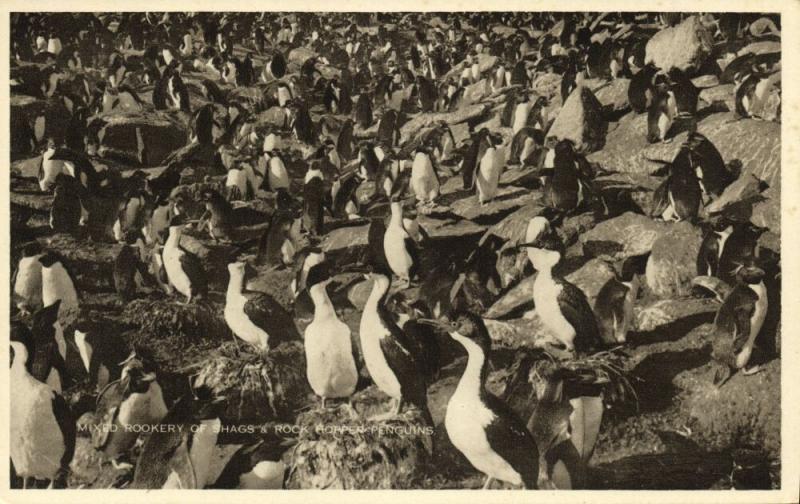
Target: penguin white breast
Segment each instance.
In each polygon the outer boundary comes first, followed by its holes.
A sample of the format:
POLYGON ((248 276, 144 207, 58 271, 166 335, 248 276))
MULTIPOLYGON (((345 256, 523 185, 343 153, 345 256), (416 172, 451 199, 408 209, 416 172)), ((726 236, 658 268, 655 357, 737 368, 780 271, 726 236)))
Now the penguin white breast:
POLYGON ((413 261, 406 248, 405 240, 410 237, 402 226, 390 223, 384 236, 384 248, 387 260, 393 272, 401 277, 407 278, 409 274, 409 270, 413 265, 413 261))
POLYGON ((358 376, 352 352, 351 332, 348 326, 342 322, 334 315, 319 320, 315 317, 314 321, 306 328, 304 342, 307 366, 307 378, 314 392, 320 397, 329 398, 348 397, 355 391, 358 376))
POLYGON ((149 425, 158 423, 166 416, 167 410, 163 397, 162 389, 156 381, 151 381, 147 391, 140 393, 131 393, 119 406, 118 420, 122 426, 131 425, 149 425))
POLYGON ((257 347, 263 348, 267 346, 269 338, 269 334, 252 322, 244 311, 244 307, 248 300, 245 296, 234 292, 229 292, 226 297, 226 302, 224 312, 224 317, 227 324, 233 333, 238 337, 248 343, 257 347))
POLYGON ((284 164, 279 157, 274 157, 269 160, 269 171, 268 173, 270 186, 273 191, 279 188, 289 188, 289 176, 284 164))
POLYGON ((183 269, 180 260, 184 253, 176 246, 165 246, 162 255, 164 263, 164 267, 169 281, 177 291, 187 297, 191 295, 191 281, 183 269))
POLYGON ((306 173, 304 177, 304 184, 308 184, 309 182, 315 178, 317 178, 321 180, 323 179, 323 175, 320 169, 309 169, 306 173))
POLYGON ((516 134, 520 130, 527 125, 528 116, 533 105, 532 102, 527 102, 518 104, 515 110, 513 126, 512 130, 512 134, 516 134))
POLYGON ((285 464, 280 461, 259 461, 250 472, 241 475, 239 481, 239 488, 244 489, 281 489, 283 486, 283 481, 286 468, 285 464))
POLYGON ((39 261, 40 255, 28 257, 23 257, 19 262, 17 273, 14 286, 14 292, 20 299, 18 306, 22 305, 34 309, 40 307, 42 303, 42 266, 39 261))
POLYGON ((58 300, 61 300, 58 319, 66 325, 77 315, 78 309, 78 297, 72 280, 67 272, 60 263, 55 263, 50 267, 42 267, 42 301, 44 306, 49 306, 58 300))
POLYGON ((59 469, 65 446, 63 435, 52 410, 53 390, 45 384, 36 380, 23 369, 23 373, 11 375, 13 385, 10 391, 10 457, 19 476, 41 479, 54 479, 59 469))
POLYGON ((745 347, 736 358, 736 363, 739 368, 743 368, 747 365, 756 339, 765 319, 768 306, 768 301, 766 288, 763 281, 756 285, 747 285, 755 293, 758 298, 755 304, 755 308, 753 314, 750 319, 750 333, 745 347))
POLYGON ((278 87, 278 101, 280 106, 282 107, 286 106, 286 104, 291 98, 290 92, 289 92, 288 88, 284 87, 278 87))
POLYGON ((418 152, 415 156, 412 166, 411 177, 411 184, 416 196, 418 200, 430 199, 430 193, 438 190, 438 183, 429 157, 424 153, 418 152))
POLYGON ((448 402, 445 420, 445 425, 448 436, 455 447, 462 452, 472 465, 477 469, 491 477, 517 485, 522 483, 519 473, 507 462, 493 450, 488 441, 485 428, 495 419, 495 415, 480 401, 477 393, 472 394, 465 390, 457 390, 448 402))
POLYGON ((502 165, 499 161, 496 150, 494 147, 487 149, 481 160, 476 184, 478 191, 481 203, 495 196, 498 182, 502 165))
POLYGON ((35 118, 34 124, 34 136, 37 142, 41 142, 44 137, 45 132, 46 120, 44 115, 40 115, 35 118))
POLYGON ((235 187, 239 189, 241 195, 246 194, 248 181, 247 176, 244 170, 237 169, 233 169, 228 171, 225 184, 225 187, 235 187))
POLYGON ((390 336, 379 317, 377 310, 364 310, 360 324, 360 336, 364 360, 371 377, 379 389, 391 397, 397 399, 401 398, 400 384, 393 370, 389 367, 380 345, 382 339, 390 336))
POLYGON ((198 429, 194 434, 190 451, 190 458, 194 470, 196 482, 196 488, 201 489, 205 487, 208 482, 210 467, 221 424, 220 419, 213 419, 211 420, 203 420, 198 429))
POLYGON ((563 288, 551 279, 540 274, 535 281, 533 288, 535 308, 545 326, 562 342, 566 345, 568 349, 573 348, 573 342, 576 331, 563 315, 557 298, 563 288))

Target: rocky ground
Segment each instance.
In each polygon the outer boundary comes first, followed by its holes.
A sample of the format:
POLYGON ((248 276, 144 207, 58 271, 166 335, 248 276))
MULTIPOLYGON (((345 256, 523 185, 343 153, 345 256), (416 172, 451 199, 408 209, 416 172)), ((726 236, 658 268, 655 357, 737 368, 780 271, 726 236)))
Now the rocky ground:
MULTIPOLYGON (((689 222, 661 222, 646 216, 658 180, 648 159, 671 160, 687 133, 677 132, 670 143, 647 143, 647 116, 629 111, 626 79, 611 80, 589 79, 583 85, 603 109, 601 143, 587 158, 607 171, 596 180, 604 195, 625 194, 630 206, 608 218, 598 219, 593 211, 569 216, 560 230, 568 246, 568 279, 582 288, 592 303, 603 283, 613 275, 610 263, 628 257, 649 256, 644 288, 636 304, 634 325, 624 349, 626 377, 635 392, 622 401, 607 404, 590 468, 589 489, 687 489, 776 488, 780 486, 780 279, 769 284, 770 312, 764 331, 768 357, 762 372, 751 376, 736 374, 719 390, 711 381, 711 329, 719 302, 691 288, 702 230, 689 222)), ((186 308, 160 293, 143 290, 141 298, 124 306, 113 292, 112 264, 120 245, 77 240, 65 234, 54 234, 47 224, 52 195, 40 192, 34 180, 40 157, 16 153, 11 165, 12 218, 30 214, 25 224, 12 232, 12 268, 17 264, 20 244, 33 239, 65 255, 75 273, 85 315, 121 344, 142 343, 152 348, 160 370, 159 379, 169 403, 187 391, 189 376, 229 372, 209 370, 223 351, 238 359, 263 359, 275 374, 266 409, 263 396, 245 396, 238 408, 228 408, 228 422, 300 422, 316 402, 305 382, 301 347, 276 349, 268 357, 255 356, 237 346, 222 319, 229 249, 194 231, 184 241, 206 262, 213 290, 206 303, 186 308)), ((457 348, 429 391, 430 406, 436 425, 434 456, 416 443, 396 448, 386 440, 388 454, 348 453, 360 469, 346 478, 340 467, 308 470, 309 459, 321 456, 302 441, 283 458, 301 468, 288 480, 291 488, 315 486, 433 488, 480 488, 484 480, 449 443, 442 424, 446 405, 464 366, 466 356, 457 348)), ((698 75, 704 84, 698 112, 698 131, 712 141, 727 162, 737 159, 743 164, 741 179, 723 195, 732 204, 743 201, 742 190, 752 176, 769 185, 748 208, 750 222, 769 229, 758 242, 775 265, 780 256, 780 122, 733 117, 733 85, 719 83, 718 75, 698 75)), ((475 194, 461 189, 460 175, 444 181, 435 211, 417 216, 430 238, 425 247, 437 261, 461 261, 468 252, 494 235, 510 243, 522 241, 528 220, 542 210, 542 196, 534 168, 509 165, 501 176, 499 196, 485 207, 478 204, 475 194)), ((484 316, 494 342, 490 390, 507 396, 522 417, 528 418, 534 407, 531 389, 509 390, 511 366, 520 354, 538 346, 545 333, 529 295, 534 276, 525 270, 512 272, 516 279, 495 298, 484 316)), ((469 136, 465 117, 476 118, 511 142, 511 131, 498 123, 505 95, 488 92, 482 80, 469 91, 472 100, 457 114, 422 114, 402 128, 404 138, 413 137, 421 125, 438 118, 449 122, 457 143, 469 136)), ((109 156, 104 161, 127 174, 139 167, 156 174, 165 155, 182 144, 184 136, 164 137, 176 128, 166 114, 152 112, 144 122, 153 130, 145 136, 149 161, 109 156)), ((87 437, 81 437, 71 468, 70 487, 101 488, 123 484, 125 477, 100 460, 87 437)), ((327 231, 321 245, 330 259, 340 265, 351 263, 366 247, 368 223, 364 219, 327 231)), ((360 313, 371 283, 353 275, 339 275, 329 290, 342 319, 351 327, 356 345, 360 313)), ((534 79, 532 89, 549 100, 548 113, 566 133, 585 127, 585 107, 573 112, 561 104, 558 74, 540 73, 534 79)), ((261 267, 248 287, 266 292, 291 309, 287 288, 293 274, 287 269, 261 267)), ((353 403, 363 415, 388 407, 361 365, 363 378, 353 403)), ((79 378, 68 394, 78 414, 93 410, 93 390, 79 378)), ((245 438, 233 435, 220 438, 218 470, 245 438)), ((40 104, 22 96, 12 96, 12 117, 40 104)), ((124 117, 106 128, 128 131, 138 118, 124 117)), ((288 58, 294 70, 310 55, 301 48, 288 58)), ((67 365, 80 369, 80 361, 71 348, 67 365)), ((190 84, 204 77, 190 69, 184 75, 190 84)), ((315 121, 324 115, 320 104, 310 110, 315 121)), ((191 94, 193 109, 205 102, 201 95, 191 94)), ((403 294, 414 297, 414 287, 403 294)))

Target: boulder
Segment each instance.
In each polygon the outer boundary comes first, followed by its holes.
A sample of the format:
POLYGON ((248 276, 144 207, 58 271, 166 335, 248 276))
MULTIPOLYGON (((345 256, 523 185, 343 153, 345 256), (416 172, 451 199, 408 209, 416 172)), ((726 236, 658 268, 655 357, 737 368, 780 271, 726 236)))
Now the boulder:
POLYGON ((555 137, 560 140, 568 139, 573 141, 577 149, 587 152, 594 152, 604 147, 608 125, 605 119, 601 104, 588 87, 579 85, 569 96, 555 119, 548 132, 548 137, 555 137))
POLYGON ((509 320, 497 320, 485 319, 486 326, 494 345, 502 347, 515 348, 535 348, 541 346, 546 330, 538 315, 534 313, 528 318, 521 318, 509 320))
POLYGON ((336 258, 338 264, 345 264, 354 262, 358 260, 363 250, 368 244, 368 236, 369 224, 362 225, 342 227, 332 230, 326 234, 322 242, 321 247, 324 252, 336 258))
POLYGON ((744 173, 735 181, 728 186, 719 197, 710 203, 705 209, 707 213, 712 214, 721 212, 727 209, 731 209, 738 206, 747 205, 760 197, 761 192, 764 188, 764 184, 751 173, 744 173))
POLYGON ((735 92, 733 84, 722 84, 715 86, 701 89, 699 96, 699 99, 711 105, 719 106, 722 105, 729 111, 733 112, 735 109, 735 92))
POLYGON ((737 52, 737 56, 741 56, 747 54, 757 54, 776 53, 781 52, 781 42, 772 40, 764 40, 753 42, 743 47, 737 52))
POLYGON ((187 129, 185 125, 168 114, 161 112, 148 112, 133 114, 122 114, 114 112, 103 115, 98 119, 103 125, 98 134, 100 145, 99 154, 104 157, 120 159, 131 163, 150 167, 160 165, 171 153, 187 144, 187 129))
POLYGON ((781 408, 775 406, 781 404, 781 362, 779 358, 767 363, 763 370, 755 375, 747 376, 737 372, 723 387, 715 387, 708 376, 702 375, 697 378, 690 388, 685 388, 690 392, 682 407, 694 421, 692 425, 692 439, 705 448, 715 450, 728 450, 755 447, 773 462, 779 461, 781 456, 781 408))
POLYGON ((671 324, 679 320, 705 313, 712 317, 719 306, 718 302, 710 298, 679 298, 656 300, 648 304, 641 303, 634 306, 634 315, 632 328, 641 333, 651 333, 660 329, 668 330, 671 324))
POLYGON ((653 62, 659 68, 666 70, 676 67, 682 70, 698 70, 711 54, 713 46, 713 36, 701 22, 699 16, 691 16, 676 26, 663 29, 654 35, 646 44, 645 63, 653 62))
POLYGON ((540 96, 544 96, 553 101, 552 99, 557 97, 557 100, 560 104, 560 87, 562 78, 559 74, 553 73, 542 73, 535 77, 532 83, 532 88, 535 93, 540 96))
POLYGON ((62 101, 58 99, 44 100, 25 95, 12 95, 9 100, 10 108, 10 122, 11 152, 15 154, 24 154, 32 152, 31 139, 37 146, 45 144, 48 137, 53 137, 57 143, 63 142, 69 125, 70 113, 62 101), (37 121, 43 128, 40 132, 43 136, 39 139, 35 138, 35 128, 37 121))
MULTIPOLYGON (((780 125, 774 122, 749 119, 733 120, 733 114, 727 113, 713 113, 698 123, 698 131, 709 139, 716 147, 726 163, 738 158, 743 163, 742 172, 749 172, 772 187, 780 178, 781 152, 780 125)), ((638 173, 650 173, 660 166, 647 160, 654 159, 670 161, 674 158, 687 135, 683 132, 674 136, 671 142, 650 144, 646 141, 647 121, 646 114, 637 115, 628 114, 618 122, 618 127, 608 133, 604 149, 587 156, 589 161, 598 163, 606 169, 619 172, 638 173)))
POLYGON ((440 121, 444 121, 448 124, 457 124, 481 116, 488 111, 490 106, 485 104, 473 104, 462 107, 458 110, 453 112, 438 112, 422 113, 416 116, 404 124, 401 128, 401 144, 407 141, 421 129, 440 121))
POLYGON ((57 252, 63 256, 67 262, 77 290, 83 292, 109 291, 114 289, 113 275, 114 261, 121 245, 84 240, 80 240, 62 232, 38 239, 43 247, 57 252))
POLYGON ((669 228, 669 224, 654 220, 644 215, 628 212, 617 217, 600 222, 592 229, 580 236, 580 240, 584 251, 587 255, 609 261, 615 261, 635 256, 646 254, 651 251, 656 240, 669 228))
POLYGON ((646 282, 649 289, 657 296, 663 298, 687 295, 691 289, 690 281, 696 276, 696 260, 702 239, 702 231, 688 222, 684 221, 674 224, 653 243, 651 254, 646 265, 646 282))
POLYGON ((479 204, 477 195, 472 195, 454 202, 450 206, 453 213, 465 219, 490 223, 498 221, 511 212, 538 199, 534 193, 528 189, 514 186, 504 186, 498 188, 495 198, 484 205, 479 204))
MULTIPOLYGON (((495 56, 483 53, 477 55, 479 68, 481 75, 494 67, 498 58, 495 56)), ((461 62, 451 69, 443 78, 444 81, 451 77, 459 77, 464 67, 463 62, 461 62)))
POLYGON ((591 88, 595 96, 602 105, 613 111, 621 111, 629 108, 628 97, 628 90, 630 79, 624 78, 618 78, 591 88))

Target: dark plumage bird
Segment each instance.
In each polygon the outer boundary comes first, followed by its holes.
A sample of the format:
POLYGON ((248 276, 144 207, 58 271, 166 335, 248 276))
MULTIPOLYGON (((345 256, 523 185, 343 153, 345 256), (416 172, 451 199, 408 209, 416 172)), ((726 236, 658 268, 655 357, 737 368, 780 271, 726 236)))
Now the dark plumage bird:
POLYGON ((257 236, 265 229, 269 222, 269 215, 247 206, 234 207, 216 190, 208 188, 201 191, 201 199, 205 204, 206 210, 200 221, 199 228, 207 227, 209 234, 214 240, 233 241, 239 241, 257 236))
POLYGON ((473 466, 487 476, 484 488, 488 488, 493 479, 530 489, 536 489, 539 472, 539 452, 535 441, 523 422, 507 404, 486 390, 491 348, 491 340, 483 320, 477 314, 463 313, 456 316, 452 322, 426 321, 444 330, 468 352, 467 364, 456 390, 448 402, 445 423, 448 436, 453 444, 469 461, 473 466))

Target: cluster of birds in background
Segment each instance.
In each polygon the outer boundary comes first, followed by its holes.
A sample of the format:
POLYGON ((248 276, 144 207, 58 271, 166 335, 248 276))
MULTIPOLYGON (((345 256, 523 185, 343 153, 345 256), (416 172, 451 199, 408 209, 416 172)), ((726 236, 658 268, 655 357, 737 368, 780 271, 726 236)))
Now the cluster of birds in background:
MULTIPOLYGON (((12 122, 13 143, 42 158, 37 179, 40 191, 53 194, 49 227, 82 240, 123 244, 113 264, 115 289, 122 303, 156 291, 181 304, 209 303, 208 265, 181 243, 186 230, 213 242, 233 246, 223 316, 233 335, 263 352, 302 337, 309 383, 324 408, 355 394, 359 373, 350 327, 341 320, 326 288, 337 274, 360 272, 373 280, 359 327, 361 357, 374 384, 394 402, 389 412, 373 420, 389 420, 411 405, 433 427, 426 394, 439 369, 437 334, 447 334, 467 351, 467 366, 448 405, 444 426, 453 445, 487 478, 526 488, 538 488, 541 458, 557 488, 581 487, 577 473, 549 457, 524 420, 485 388, 492 341, 481 315, 509 284, 496 273, 502 243, 489 240, 468 251, 439 250, 415 217, 448 210, 439 195, 446 178, 458 176, 481 208, 496 199, 501 174, 507 169, 532 170, 546 210, 529 220, 524 240, 508 250, 525 255, 536 273, 532 298, 555 352, 578 358, 625 343, 644 265, 639 257, 621 262, 592 307, 583 291, 559 273, 566 254, 559 228, 567 217, 590 210, 603 220, 623 212, 594 185, 594 178, 614 168, 591 164, 571 140, 549 138, 548 100, 532 90, 537 75, 559 73, 562 104, 588 78, 631 78, 628 99, 633 113, 648 115, 648 142, 670 141, 674 122, 685 122, 690 133, 675 157, 654 174, 665 178, 654 193, 651 218, 700 223, 706 230, 697 263, 698 275, 716 277, 727 284, 715 322, 715 358, 720 362, 719 385, 735 370, 756 371, 750 361, 768 306, 757 242, 762 229, 722 214, 701 222, 700 210, 719 197, 740 173, 696 127, 699 90, 681 69, 660 69, 644 61, 649 33, 636 27, 677 25, 681 14, 608 14, 448 13, 436 27, 421 23, 429 14, 128 13, 122 14, 12 14, 11 92, 47 101, 63 113, 12 122), (101 157, 102 129, 109 114, 151 114, 167 114, 188 128, 187 145, 168 155, 159 170, 124 173, 101 157), (468 119, 468 137, 459 143, 446 120, 435 120, 406 135, 402 127, 419 115, 461 111, 468 87, 480 82, 506 96, 499 123, 513 132, 510 139, 479 125, 488 118, 468 119), (331 229, 366 219, 370 222, 366 252, 358 261, 343 266, 327 257, 320 244, 331 229), (246 290, 252 271, 252 263, 294 268, 294 314, 268 295, 246 290), (200 167, 211 167, 195 191, 186 190, 185 174, 200 167), (292 72, 289 54, 301 48, 313 53, 292 72), (47 137, 47 121, 63 121, 64 135, 47 137), (293 321, 304 315, 310 322, 301 336, 293 321), (418 299, 407 299, 402 291, 419 285, 418 299), (485 55, 497 57, 494 67, 480 68, 485 55), (626 37, 607 36, 620 29, 626 37)), ((142 441, 138 433, 108 429, 92 441, 118 467, 133 467, 124 460, 136 443, 143 444, 131 478, 133 488, 202 488, 209 485, 209 461, 223 400, 201 386, 168 408, 146 349, 103 348, 101 329, 82 319, 82 301, 66 258, 34 241, 23 244, 13 283, 11 458, 15 477, 64 486, 75 446, 76 421, 62 394, 67 346, 77 348, 87 373, 98 386, 97 415, 103 425, 197 425, 194 432, 153 433, 142 441)), ((772 53, 734 58, 718 80, 736 83, 736 116, 757 117, 775 81, 781 60, 772 53)), ((217 487, 269 488, 282 486, 285 476, 275 447, 262 440, 241 449, 216 482, 217 487)), ((705 15, 719 40, 777 36, 776 21, 761 15, 705 15)), ((562 376, 554 372, 537 392, 539 401, 560 401, 562 376)), ((151 156, 141 144, 142 165, 151 156)), ((24 225, 14 229, 15 236, 25 236, 24 225)))

